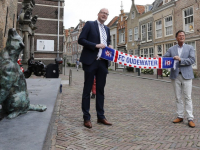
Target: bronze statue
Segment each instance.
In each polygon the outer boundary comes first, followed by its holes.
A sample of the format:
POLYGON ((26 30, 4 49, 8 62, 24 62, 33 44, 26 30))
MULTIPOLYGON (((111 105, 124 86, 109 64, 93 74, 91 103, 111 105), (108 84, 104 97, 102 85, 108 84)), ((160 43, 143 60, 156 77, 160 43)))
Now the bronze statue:
POLYGON ((24 19, 31 19, 32 12, 32 8, 28 8, 28 10, 27 8, 24 15, 24 19))
POLYGON ((43 105, 31 105, 29 100, 26 82, 25 78, 17 62, 20 52, 24 49, 24 45, 22 41, 22 39, 18 34, 14 28, 13 29, 9 29, 7 43, 6 42, 6 46, 0 53, 0 105, 2 105, 2 109, 0 111, 3 113, 8 114, 7 118, 11 119, 16 117, 21 114, 25 113, 30 110, 39 111, 44 111, 48 108, 47 107, 43 105))

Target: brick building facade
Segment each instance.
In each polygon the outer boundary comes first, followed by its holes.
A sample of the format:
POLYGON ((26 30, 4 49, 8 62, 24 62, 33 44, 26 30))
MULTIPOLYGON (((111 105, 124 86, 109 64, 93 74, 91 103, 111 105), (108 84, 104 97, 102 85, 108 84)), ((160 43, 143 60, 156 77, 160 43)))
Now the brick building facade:
POLYGON ((0 15, 1 13, 0 18, 0 51, 5 47, 8 33, 8 30, 11 28, 16 28, 17 14, 17 1, 15 0, 1 0, 0 3, 0 15))
POLYGON ((179 0, 177 1, 176 2, 176 7, 174 7, 174 17, 176 21, 175 29, 176 31, 180 30, 184 30, 186 33, 186 39, 185 43, 192 45, 194 47, 196 55, 196 63, 193 67, 195 74, 200 77, 200 16, 200 1, 193 0, 187 1, 183 1, 179 0))
MULTIPOLYGON (((109 27, 110 31, 110 39, 111 43, 110 43, 115 50, 117 47, 117 28, 118 30, 117 26, 119 17, 117 16, 116 16, 108 23, 107 27, 109 27)), ((116 70, 117 66, 117 64, 113 62, 111 62, 111 67, 110 65, 109 69, 116 70)))
MULTIPOLYGON (((34 37, 34 56, 36 60, 40 60, 44 62, 45 64, 54 63, 55 58, 58 56, 62 58, 63 57, 64 39, 63 19, 64 7, 64 0, 60 1, 60 6, 58 6, 58 1, 54 0, 55 1, 45 0, 35 0, 35 5, 32 12, 32 16, 38 15, 38 18, 36 24, 37 29, 35 30, 34 37), (59 27, 59 41, 58 38, 58 12, 60 8, 59 27), (39 46, 39 41, 44 42, 44 49, 40 49, 39 46), (52 49, 48 49, 48 44, 55 45, 51 47, 53 48, 52 49)), ((18 13, 19 15, 22 8, 22 4, 23 0, 18 0, 18 13)))
POLYGON ((83 27, 84 27, 85 23, 85 21, 79 20, 79 21, 78 25, 74 28, 75 27, 68 28, 70 29, 65 30, 67 38, 66 36, 66 38, 67 42, 66 40, 66 48, 67 62, 74 64, 75 64, 77 59, 79 59, 83 48, 83 46, 78 44, 78 39, 83 27))

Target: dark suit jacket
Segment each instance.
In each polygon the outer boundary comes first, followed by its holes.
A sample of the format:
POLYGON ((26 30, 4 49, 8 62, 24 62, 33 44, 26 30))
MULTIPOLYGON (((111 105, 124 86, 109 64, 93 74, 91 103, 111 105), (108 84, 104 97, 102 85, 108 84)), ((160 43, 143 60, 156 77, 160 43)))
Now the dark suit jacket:
MULTIPOLYGON (((90 65, 96 60, 99 50, 100 49, 96 48, 96 45, 101 43, 100 38, 100 34, 98 25, 97 21, 88 21, 83 28, 78 40, 78 43, 83 46, 82 55, 81 53, 80 62, 81 62, 86 65, 90 65)), ((106 26, 104 26, 107 34, 107 45, 110 45, 110 31, 108 27, 106 26)), ((107 66, 108 68, 108 65, 107 66)))

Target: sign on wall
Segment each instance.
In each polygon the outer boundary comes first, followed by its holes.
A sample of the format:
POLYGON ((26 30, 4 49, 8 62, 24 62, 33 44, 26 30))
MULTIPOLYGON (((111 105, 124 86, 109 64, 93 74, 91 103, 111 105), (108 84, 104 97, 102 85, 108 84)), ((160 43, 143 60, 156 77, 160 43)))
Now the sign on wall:
POLYGON ((37 51, 54 51, 54 40, 49 40, 37 39, 37 51))

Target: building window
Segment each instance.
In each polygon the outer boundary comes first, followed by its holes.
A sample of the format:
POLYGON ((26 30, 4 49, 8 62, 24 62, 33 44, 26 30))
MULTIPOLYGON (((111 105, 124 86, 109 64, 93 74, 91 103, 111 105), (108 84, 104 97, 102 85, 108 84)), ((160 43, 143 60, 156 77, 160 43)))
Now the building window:
POLYGON ((112 34, 110 37, 110 45, 112 45, 112 34))
POLYGON ((75 36, 75 40, 77 40, 77 36, 75 36))
POLYGON ((157 54, 160 56, 162 56, 163 52, 162 54, 162 45, 157 45, 157 54))
POLYGON ((129 41, 132 41, 132 29, 129 29, 129 41))
POLYGON ((149 48, 149 57, 153 58, 154 56, 154 54, 153 47, 151 48, 149 48))
POLYGON ((146 5, 145 8, 145 13, 151 10, 152 9, 152 5, 146 5))
POLYGON ((133 10, 131 18, 134 19, 135 18, 135 14, 133 10))
POLYGON ((145 48, 144 51, 144 57, 148 57, 148 48, 145 48))
POLYGON ((135 27, 134 30, 134 40, 137 41, 138 39, 138 27, 135 27))
POLYGON ((134 51, 134 55, 137 56, 138 56, 138 49, 135 49, 134 51))
POLYGON ((121 21, 123 21, 123 16, 121 16, 121 21))
POLYGON ((123 33, 121 33, 120 38, 121 36, 120 40, 121 38, 121 43, 124 43, 125 41, 125 34, 123 33))
POLYGON ((170 17, 166 17, 165 20, 165 34, 166 36, 174 34, 173 33, 173 27, 172 16, 168 16, 170 17))
MULTIPOLYGON (((196 58, 195 59, 197 60, 197 54, 195 41, 191 41, 187 42, 184 42, 187 44, 193 46, 193 47, 195 51, 195 56, 196 58)), ((197 64, 196 63, 197 61, 192 65, 193 70, 194 69, 197 69, 197 64)))
POLYGON ((194 27, 193 12, 193 7, 190 7, 184 10, 184 18, 185 32, 189 32, 194 31, 193 27, 194 27))
POLYGON ((129 54, 132 55, 133 55, 133 50, 129 50, 129 54))
POLYGON ((140 57, 143 57, 144 55, 144 53, 142 52, 144 52, 142 48, 140 51, 140 57))
POLYGON ((115 35, 113 35, 113 47, 115 50, 115 44, 116 46, 115 39, 115 35))
POLYGON ((168 49, 173 46, 173 43, 167 43, 169 44, 165 44, 165 51, 166 53, 168 49))
POLYGON ((144 41, 146 41, 146 25, 145 24, 141 26, 141 39, 142 43, 144 41))
POLYGON ((158 21, 156 21, 156 38, 161 38, 162 36, 162 21, 160 20, 158 21))
POLYGON ((150 22, 146 25, 148 25, 147 30, 147 35, 148 41, 151 41, 152 39, 152 23, 150 22))

